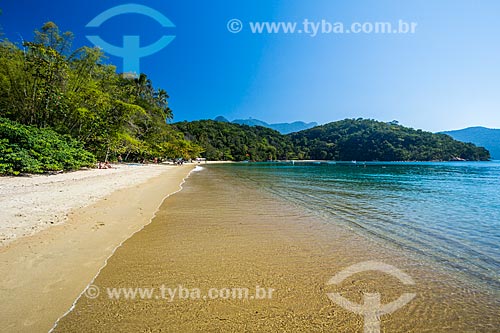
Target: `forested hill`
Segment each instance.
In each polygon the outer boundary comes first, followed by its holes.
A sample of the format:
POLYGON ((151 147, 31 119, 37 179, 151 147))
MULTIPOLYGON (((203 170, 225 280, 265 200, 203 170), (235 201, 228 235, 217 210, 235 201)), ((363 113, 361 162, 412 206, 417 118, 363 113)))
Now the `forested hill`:
POLYGON ((289 137, 285 136, 274 130, 260 126, 252 126, 209 120, 201 120, 190 122, 181 122, 173 124, 175 129, 184 133, 184 138, 193 142, 194 144, 202 146, 204 150, 203 156, 210 160, 232 160, 236 161, 251 160, 259 161, 274 160, 284 160, 298 157, 294 154, 294 150, 289 137))
POLYGON ((387 123, 373 120, 361 119, 347 119, 340 121, 334 122, 289 135, 294 146, 303 154, 303 158, 310 159, 345 160, 376 161, 430 161, 437 160, 441 161, 460 160, 488 160, 490 156, 489 152, 484 148, 468 143, 459 142, 447 135, 433 133, 401 126, 396 122, 387 123))
POLYGON ((249 126, 208 120, 178 123, 174 124, 176 129, 184 133, 185 139, 203 147, 205 151, 202 156, 215 160, 250 160, 261 161, 279 159, 299 159, 381 161, 430 161, 437 160, 441 161, 460 160, 488 160, 490 156, 486 149, 470 144, 459 142, 446 135, 427 132, 404 127, 394 122, 386 123, 373 120, 359 119, 346 119, 288 135, 282 135, 278 132, 270 129, 258 126, 249 126))

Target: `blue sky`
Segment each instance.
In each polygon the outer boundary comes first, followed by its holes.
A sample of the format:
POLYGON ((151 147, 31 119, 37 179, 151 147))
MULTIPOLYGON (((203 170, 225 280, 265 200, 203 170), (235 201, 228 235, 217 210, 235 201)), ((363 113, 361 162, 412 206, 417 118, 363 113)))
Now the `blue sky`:
MULTIPOLYGON (((73 46, 91 45, 85 35, 98 35, 108 43, 121 46, 123 35, 139 35, 142 47, 153 43, 165 35, 175 35, 173 42, 157 53, 141 59, 141 71, 146 73, 157 87, 165 88, 171 96, 170 103, 176 121, 213 118, 221 114, 229 119, 254 117, 268 122, 313 121, 321 123, 347 118, 372 118, 385 121, 396 120, 405 125, 432 131, 455 129, 472 126, 500 127, 500 4, 496 0, 454 1, 449 0, 393 1, 386 0, 368 1, 299 0, 275 1, 270 0, 152 1, 89 0, 80 2, 18 0, 0 2, 3 12, 0 21, 5 37, 15 42, 32 39, 33 30, 42 26, 44 22, 53 21, 64 31, 69 30, 77 35, 73 46), (347 26, 354 22, 390 22, 396 25, 399 19, 418 23, 416 34, 319 34, 314 37, 303 34, 252 34, 249 22, 295 21, 300 24, 305 19, 316 21, 342 22, 347 26), (142 4, 159 11, 174 23, 175 27, 165 28, 151 18, 137 14, 126 14, 109 19, 98 28, 86 28, 87 23, 106 9, 129 3, 142 4), (244 29, 239 33, 230 33, 226 25, 229 19, 240 19, 244 29)), ((122 59, 111 55, 108 59, 122 70, 122 59)))

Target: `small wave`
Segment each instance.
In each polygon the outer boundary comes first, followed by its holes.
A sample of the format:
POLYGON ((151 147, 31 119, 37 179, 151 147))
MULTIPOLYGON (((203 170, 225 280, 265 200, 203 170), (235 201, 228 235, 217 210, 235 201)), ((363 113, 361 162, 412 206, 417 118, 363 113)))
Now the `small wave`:
POLYGON ((201 166, 197 165, 192 171, 193 172, 198 172, 204 170, 205 168, 201 166))

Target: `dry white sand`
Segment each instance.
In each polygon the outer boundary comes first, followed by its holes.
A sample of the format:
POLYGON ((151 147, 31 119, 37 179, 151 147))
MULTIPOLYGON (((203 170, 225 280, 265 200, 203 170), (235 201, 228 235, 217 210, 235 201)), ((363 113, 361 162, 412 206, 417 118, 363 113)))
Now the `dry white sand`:
POLYGON ((83 171, 52 176, 38 176, 27 178, 0 178, 0 189, 1 229, 4 244, 0 248, 0 332, 46 332, 53 326, 54 322, 70 308, 73 302, 96 275, 117 247, 150 222, 156 211, 166 197, 181 189, 181 184, 195 165, 176 166, 150 165, 146 166, 121 166, 116 169, 83 171))
POLYGON ((87 206, 110 194, 118 189, 129 187, 142 183, 161 174, 168 168, 173 168, 177 166, 159 165, 113 165, 113 169, 93 169, 47 176, 48 175, 40 175, 28 177, 0 177, 0 247, 18 238, 32 235, 51 226, 63 223, 67 220, 67 215, 71 210, 87 206))

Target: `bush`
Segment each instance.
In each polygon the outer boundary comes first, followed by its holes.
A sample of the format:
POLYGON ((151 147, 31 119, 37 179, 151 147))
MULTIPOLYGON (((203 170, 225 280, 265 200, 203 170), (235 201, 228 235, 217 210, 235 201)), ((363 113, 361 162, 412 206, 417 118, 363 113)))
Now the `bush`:
POLYGON ((96 160, 94 155, 84 149, 81 143, 69 137, 61 135, 49 129, 40 129, 35 127, 23 125, 13 121, 0 117, 0 174, 7 175, 5 174, 17 175, 21 173, 43 173, 49 171, 76 170, 85 167, 89 167, 94 165, 96 160))

